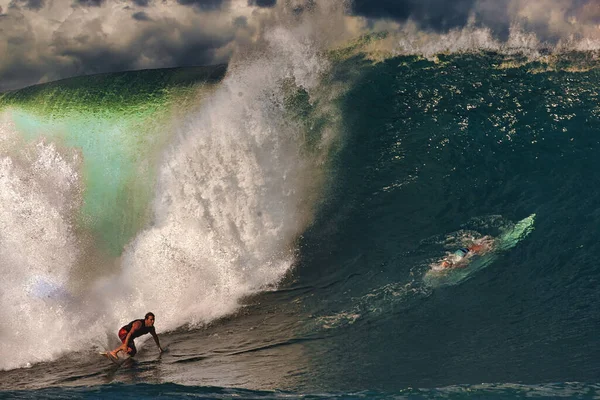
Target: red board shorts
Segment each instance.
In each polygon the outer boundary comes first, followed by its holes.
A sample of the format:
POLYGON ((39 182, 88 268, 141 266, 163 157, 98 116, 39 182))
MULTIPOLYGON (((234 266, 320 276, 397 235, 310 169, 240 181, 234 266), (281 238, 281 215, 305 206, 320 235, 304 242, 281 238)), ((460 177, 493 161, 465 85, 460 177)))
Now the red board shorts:
MULTIPOLYGON (((133 339, 131 339, 128 345, 127 352, 128 355, 133 356, 137 353, 137 350, 134 343, 133 339)), ((125 343, 126 338, 128 334, 128 331, 123 328, 121 328, 118 333, 118 336, 122 343, 125 343)))

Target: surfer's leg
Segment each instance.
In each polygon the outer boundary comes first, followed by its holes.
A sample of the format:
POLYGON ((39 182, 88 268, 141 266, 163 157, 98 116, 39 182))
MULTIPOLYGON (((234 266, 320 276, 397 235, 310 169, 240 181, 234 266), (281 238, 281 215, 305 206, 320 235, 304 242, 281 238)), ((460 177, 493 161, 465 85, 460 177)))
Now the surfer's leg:
POLYGON ((119 348, 118 348, 106 353, 108 354, 112 357, 116 359, 118 358, 118 353, 123 350, 119 348))
MULTIPOLYGON (((125 343, 126 338, 128 333, 125 329, 121 328, 118 333, 118 336, 122 343, 125 343)), ((110 352, 110 356, 111 354, 114 358, 118 358, 118 356, 117 356, 120 351, 124 351, 123 350, 120 345, 119 347, 110 352)), ((129 348, 126 349, 129 350, 129 348)))
POLYGON ((132 340, 127 350, 127 354, 132 357, 137 353, 137 349, 136 349, 134 341, 132 340))

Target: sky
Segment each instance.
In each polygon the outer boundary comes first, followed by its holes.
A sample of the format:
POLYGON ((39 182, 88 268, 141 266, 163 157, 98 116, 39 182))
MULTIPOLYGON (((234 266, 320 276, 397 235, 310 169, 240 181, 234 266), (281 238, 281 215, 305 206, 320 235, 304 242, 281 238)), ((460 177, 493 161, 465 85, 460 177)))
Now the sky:
POLYGON ((330 24, 320 24, 320 36, 344 40, 374 30, 405 32, 406 25, 423 35, 436 35, 468 29, 484 29, 497 41, 508 41, 515 27, 532 34, 541 42, 553 45, 574 40, 583 41, 595 49, 600 48, 600 0, 0 0, 0 91, 16 89, 35 84, 81 75, 153 68, 206 65, 226 63, 238 53, 260 40, 265 30, 277 23, 289 23, 290 18, 330 20, 330 24), (337 14, 331 19, 318 14, 337 14))

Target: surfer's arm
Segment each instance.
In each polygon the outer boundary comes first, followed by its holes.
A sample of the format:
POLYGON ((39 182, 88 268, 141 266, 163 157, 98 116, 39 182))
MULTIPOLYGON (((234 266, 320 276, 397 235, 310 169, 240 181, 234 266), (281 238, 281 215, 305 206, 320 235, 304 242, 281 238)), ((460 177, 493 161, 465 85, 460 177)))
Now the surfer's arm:
POLYGON ((164 351, 160 345, 158 336, 155 331, 156 330, 154 330, 150 332, 158 348, 161 353, 164 351))

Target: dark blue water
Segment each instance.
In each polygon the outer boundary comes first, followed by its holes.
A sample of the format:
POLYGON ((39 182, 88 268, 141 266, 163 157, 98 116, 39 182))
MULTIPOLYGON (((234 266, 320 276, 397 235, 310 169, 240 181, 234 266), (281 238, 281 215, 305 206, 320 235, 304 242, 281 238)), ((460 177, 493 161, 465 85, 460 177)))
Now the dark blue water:
POLYGON ((296 393, 280 391, 271 392, 265 391, 255 391, 214 387, 193 387, 170 384, 155 385, 141 384, 135 386, 119 384, 106 385, 93 388, 76 388, 72 389, 56 388, 51 388, 34 391, 21 391, 3 392, 2 397, 14 399, 34 399, 95 398, 172 399, 180 398, 223 399, 239 398, 250 399, 402 399, 432 399, 436 398, 455 399, 471 398, 492 399, 505 399, 523 397, 546 398, 579 398, 584 399, 597 398, 598 385, 585 385, 574 383, 565 384, 550 384, 533 386, 510 384, 463 386, 456 386, 437 389, 404 389, 393 393, 383 393, 372 391, 365 391, 353 393, 320 393, 300 395, 296 393))
POLYGON ((323 366, 323 374, 352 388, 371 387, 392 390, 398 386, 437 387, 458 383, 497 382, 540 383, 544 382, 595 381, 597 374, 597 269, 593 257, 600 250, 594 238, 598 219, 597 162, 598 134, 596 71, 574 74, 561 71, 533 74, 526 68, 498 70, 502 58, 492 55, 477 57, 449 57, 442 66, 410 59, 394 59, 369 69, 345 100, 346 119, 350 137, 338 161, 339 188, 329 211, 309 235, 310 265, 296 272, 307 281, 334 280, 319 302, 328 309, 351 310, 362 317, 343 327, 331 350, 339 364, 323 366), (459 285, 424 293, 419 282, 434 249, 422 243, 431 237, 455 231, 471 219, 493 214, 516 221, 534 212, 537 216, 534 232, 484 270, 459 285))
POLYGON ((314 221, 297 240, 297 259, 294 268, 276 290, 248 298, 239 313, 194 330, 182 329, 160 335, 169 350, 159 358, 149 341, 134 364, 116 369, 97 360, 93 353, 82 353, 28 368, 0 372, 0 397, 13 398, 301 398, 597 398, 600 348, 597 332, 600 308, 597 227, 600 222, 600 121, 598 69, 567 72, 575 54, 542 71, 532 64, 501 69, 505 56, 494 54, 443 56, 438 63, 405 56, 374 64, 358 56, 335 63, 322 85, 343 81, 351 85, 336 104, 341 110, 343 133, 328 161, 328 182, 314 221), (449 250, 444 241, 467 231, 498 236, 503 228, 535 213, 534 229, 511 248, 495 254, 493 261, 456 284, 434 287, 424 282, 425 273, 449 250))

